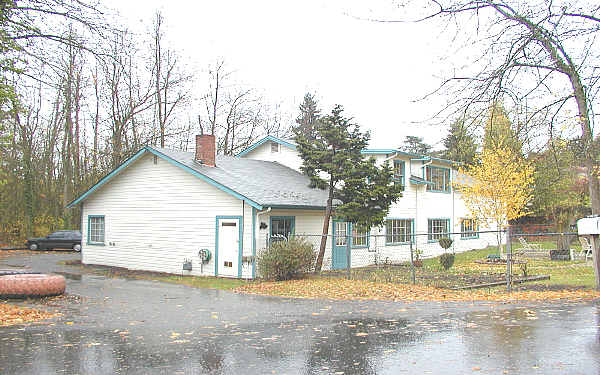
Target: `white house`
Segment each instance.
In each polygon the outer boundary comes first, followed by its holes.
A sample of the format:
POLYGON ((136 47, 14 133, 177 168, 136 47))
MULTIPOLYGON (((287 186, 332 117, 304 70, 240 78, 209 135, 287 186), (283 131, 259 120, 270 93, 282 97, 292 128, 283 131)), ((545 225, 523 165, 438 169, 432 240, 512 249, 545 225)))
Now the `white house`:
MULTIPOLYGON (((301 160, 292 141, 267 136, 236 156, 215 156, 214 136, 196 136, 196 152, 183 152, 148 146, 142 149, 67 206, 82 205, 82 262, 144 270, 183 274, 251 278, 256 276, 254 256, 264 248, 272 236, 311 235, 316 245, 322 230, 327 191, 309 188, 309 179, 299 172, 301 160), (208 252, 211 258, 202 262, 201 255, 208 252)), ((345 222, 331 222, 323 269, 347 267, 346 235, 351 236, 351 263, 353 267, 368 265, 378 261, 401 261, 410 258, 409 242, 415 233, 430 233, 415 244, 428 256, 435 256, 443 251, 436 241, 446 232, 463 232, 455 237, 455 251, 484 247, 494 243, 495 234, 476 235, 477 224, 469 219, 460 195, 450 185, 456 173, 448 161, 390 150, 364 150, 365 154, 375 157, 380 164, 387 160, 394 165, 398 182, 405 186, 404 196, 391 207, 385 227, 372 229, 369 234, 345 222)))

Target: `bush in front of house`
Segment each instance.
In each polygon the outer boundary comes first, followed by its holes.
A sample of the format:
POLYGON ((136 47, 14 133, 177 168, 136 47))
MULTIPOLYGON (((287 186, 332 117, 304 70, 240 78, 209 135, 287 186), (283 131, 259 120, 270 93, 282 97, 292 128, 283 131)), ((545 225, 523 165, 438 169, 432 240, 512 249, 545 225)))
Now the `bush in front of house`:
POLYGON ((259 275, 265 279, 278 281, 287 280, 298 278, 304 273, 310 272, 313 268, 316 257, 313 246, 303 238, 299 237, 292 237, 291 239, 282 241, 275 242, 267 249, 257 256, 257 264, 259 275))
MULTIPOLYGON (((439 260, 440 264, 444 270, 447 270, 452 267, 453 264, 455 259, 455 255, 452 253, 445 253, 440 256, 439 260)), ((452 246, 453 240, 447 237, 442 237, 444 238, 440 238, 439 243, 442 248, 446 251, 452 246)))

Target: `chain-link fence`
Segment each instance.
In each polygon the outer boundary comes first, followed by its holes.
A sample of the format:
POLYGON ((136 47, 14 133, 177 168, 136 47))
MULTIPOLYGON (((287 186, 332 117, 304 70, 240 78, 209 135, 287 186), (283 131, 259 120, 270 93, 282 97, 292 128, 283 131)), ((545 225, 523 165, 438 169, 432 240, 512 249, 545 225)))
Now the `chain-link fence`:
POLYGON ((408 233, 336 235, 298 234, 312 244, 317 253, 325 237, 325 252, 323 262, 323 276, 342 277, 379 282, 412 283, 447 288, 514 288, 535 290, 542 289, 586 288, 594 286, 594 272, 591 260, 591 247, 588 240, 573 233, 513 233, 509 231, 473 231, 456 233, 408 233), (449 242, 447 249, 441 246, 449 242), (448 237, 451 241, 440 240, 448 237))

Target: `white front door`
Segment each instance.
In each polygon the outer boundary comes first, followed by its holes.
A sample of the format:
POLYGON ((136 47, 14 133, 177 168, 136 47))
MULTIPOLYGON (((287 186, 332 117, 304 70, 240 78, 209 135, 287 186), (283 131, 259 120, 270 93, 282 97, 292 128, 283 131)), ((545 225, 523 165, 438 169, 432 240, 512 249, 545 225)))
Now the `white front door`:
POLYGON ((232 276, 237 277, 238 275, 239 239, 239 226, 240 224, 238 219, 220 219, 217 221, 218 229, 218 274, 222 276, 232 276))

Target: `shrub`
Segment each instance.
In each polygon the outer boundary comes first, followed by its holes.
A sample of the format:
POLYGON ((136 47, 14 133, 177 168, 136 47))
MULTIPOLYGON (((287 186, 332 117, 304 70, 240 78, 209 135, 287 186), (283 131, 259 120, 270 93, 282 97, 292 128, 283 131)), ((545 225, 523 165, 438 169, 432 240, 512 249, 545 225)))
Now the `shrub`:
POLYGON ((257 257, 257 265, 259 274, 265 279, 279 281, 297 278, 304 273, 309 272, 313 269, 316 256, 314 250, 313 245, 309 243, 303 238, 298 237, 294 237, 286 241, 279 241, 274 243, 257 257))
POLYGON ((446 250, 450 248, 452 246, 453 240, 447 237, 442 237, 444 238, 440 238, 439 241, 440 246, 446 250))
POLYGON ((450 253, 445 253, 440 256, 439 260, 440 264, 444 270, 447 270, 452 267, 452 266, 454 262, 455 258, 454 254, 450 253))

